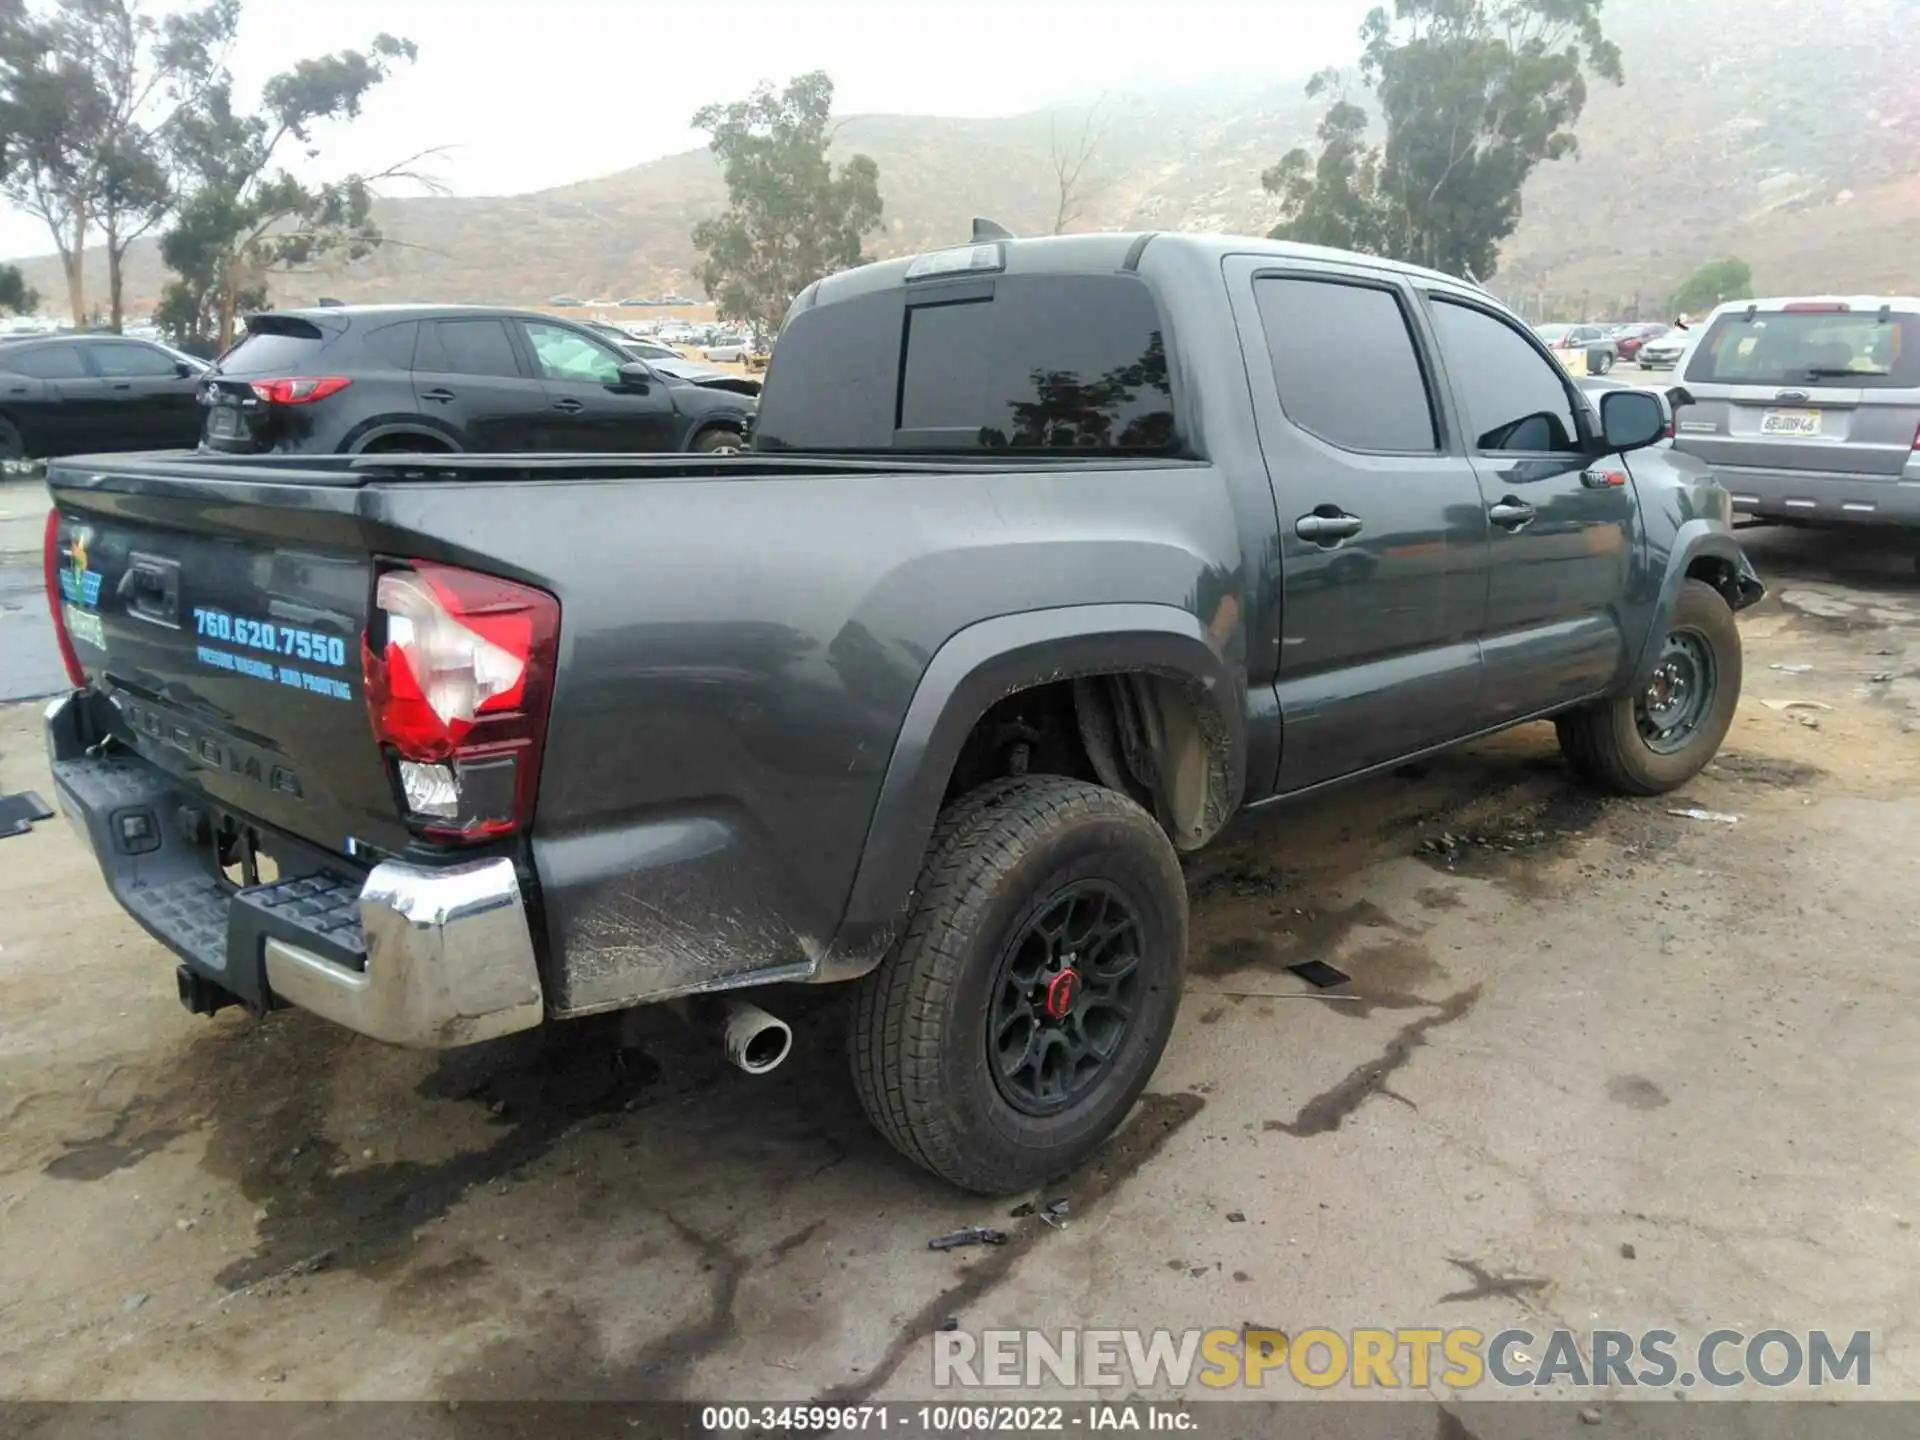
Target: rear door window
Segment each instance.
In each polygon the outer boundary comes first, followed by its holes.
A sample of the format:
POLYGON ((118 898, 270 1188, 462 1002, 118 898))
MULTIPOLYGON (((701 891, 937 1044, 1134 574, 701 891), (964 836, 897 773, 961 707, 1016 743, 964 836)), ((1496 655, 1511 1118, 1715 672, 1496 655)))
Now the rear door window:
POLYGON ((434 321, 424 324, 414 369, 425 372, 482 377, 523 378, 506 323, 500 319, 478 318, 434 321))
POLYGON ((1254 291, 1283 409, 1292 422, 1321 440, 1348 450, 1393 453, 1432 452, 1437 448, 1436 429, 1428 388, 1407 319, 1393 290, 1377 286, 1302 277, 1262 277, 1255 280, 1254 291))
POLYGON ((795 312, 782 333, 774 364, 778 378, 764 392, 755 434, 758 448, 825 451, 894 450, 1009 450, 1111 454, 1164 453, 1176 446, 1175 405, 1161 317, 1150 289, 1135 275, 1011 275, 920 289, 891 289, 795 312))
POLYGON ((407 321, 380 327, 367 333, 362 342, 368 354, 381 364, 398 371, 408 371, 413 367, 417 336, 420 327, 417 322, 407 321))
POLYGON ((1775 387, 1920 388, 1920 317, 1895 312, 1882 319, 1878 311, 1782 311, 1756 312, 1750 320, 1744 311, 1725 313, 1715 320, 1693 352, 1685 377, 1692 382, 1775 387))
POLYGON ((86 378, 89 373, 76 346, 70 344, 40 347, 14 352, 0 350, 0 369, 37 379, 67 379, 86 378))

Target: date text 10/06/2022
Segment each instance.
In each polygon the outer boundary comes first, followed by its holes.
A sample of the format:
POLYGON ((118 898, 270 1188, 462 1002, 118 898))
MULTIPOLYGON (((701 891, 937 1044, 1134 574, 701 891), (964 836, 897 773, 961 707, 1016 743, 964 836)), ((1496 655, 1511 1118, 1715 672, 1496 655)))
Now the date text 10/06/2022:
POLYGON ((1022 1435, 1076 1431, 1193 1432, 1199 1428, 1199 1417, 1183 1406, 1145 1402, 1028 1405, 875 1403, 846 1406, 775 1405, 718 1405, 702 1407, 701 1430, 717 1435, 738 1434, 881 1432, 918 1433, 1002 1433, 1022 1435))

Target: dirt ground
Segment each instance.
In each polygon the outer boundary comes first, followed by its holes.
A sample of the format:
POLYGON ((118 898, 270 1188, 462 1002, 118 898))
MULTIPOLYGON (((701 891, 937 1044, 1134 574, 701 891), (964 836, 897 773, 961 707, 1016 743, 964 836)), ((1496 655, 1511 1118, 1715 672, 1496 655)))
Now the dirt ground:
MULTIPOLYGON (((190 1018, 174 1000, 170 960, 109 901, 87 855, 59 821, 0 844, 0 1389, 4 1397, 889 1398, 930 1393, 930 1334, 941 1326, 1438 1326, 1872 1330, 1874 1395, 1920 1397, 1919 1161, 1911 1113, 1920 1078, 1913 941, 1920 916, 1920 584, 1910 559, 1839 538, 1749 531, 1771 598, 1745 617, 1746 697, 1720 761, 1678 797, 1603 801, 1577 787, 1539 725, 1321 800, 1248 818, 1193 864, 1192 974, 1177 1033, 1147 1100, 1100 1159, 1058 1189, 1072 1201, 1064 1230, 949 1191, 894 1156, 864 1125, 846 1077, 836 997, 807 991, 780 1001, 800 1035, 795 1057, 770 1080, 744 1077, 664 1020, 624 1050, 616 1026, 589 1024, 446 1056, 391 1051, 300 1016, 190 1018), (1283 967, 1310 956, 1352 973, 1351 999, 1323 999, 1283 967), (927 1238, 976 1222, 1014 1231, 1005 1247, 935 1254, 927 1238), (1739 816, 1737 825, 1674 815, 1689 806, 1739 816)), ((48 787, 34 706, 0 711, 0 790, 48 787)))

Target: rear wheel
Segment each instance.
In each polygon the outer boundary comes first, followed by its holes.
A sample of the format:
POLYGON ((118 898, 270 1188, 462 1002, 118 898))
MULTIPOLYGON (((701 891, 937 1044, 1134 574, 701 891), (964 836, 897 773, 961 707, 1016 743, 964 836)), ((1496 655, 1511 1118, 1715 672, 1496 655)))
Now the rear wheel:
POLYGON ((724 429, 707 430, 696 438, 691 448, 694 453, 729 455, 743 453, 744 441, 740 432, 724 429))
POLYGON ((1640 692, 1597 702, 1559 717, 1555 724, 1563 754, 1585 777, 1608 790, 1629 795, 1652 795, 1672 791, 1692 779, 1717 754, 1737 707, 1742 681, 1742 650, 1735 616, 1720 594, 1702 580, 1686 580, 1649 682, 1640 692))
POLYGON ((1172 1030, 1183 977, 1187 922, 1186 894, 1175 852, 1159 825, 1133 801, 1111 790, 1054 776, 994 781, 951 805, 935 834, 904 935, 880 966, 858 983, 852 1007, 850 1049, 856 1086, 872 1123, 907 1157, 957 1186, 983 1194, 1011 1193, 1059 1176, 1086 1158, 1122 1121, 1148 1083, 1172 1030))
POLYGON ((27 449, 23 434, 11 420, 0 416, 0 461, 15 461, 27 458, 27 449))

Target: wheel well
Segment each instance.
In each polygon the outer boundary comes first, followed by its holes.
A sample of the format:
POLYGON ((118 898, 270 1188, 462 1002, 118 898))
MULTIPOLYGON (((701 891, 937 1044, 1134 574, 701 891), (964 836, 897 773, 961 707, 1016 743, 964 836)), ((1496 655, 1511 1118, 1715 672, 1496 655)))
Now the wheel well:
POLYGON ((1759 596, 1750 593, 1751 587, 1743 581, 1739 568, 1733 561, 1718 555, 1703 555, 1695 558, 1688 564, 1685 574, 1687 578, 1699 580, 1709 585, 1719 593, 1731 609, 1738 610, 1753 602, 1759 596))
POLYGON ((1233 809, 1231 740, 1212 704, 1196 684, 1184 676, 1128 670, 1035 684, 1012 692, 993 704, 975 723, 963 743, 946 788, 942 806, 995 778, 1025 774, 1053 774, 1089 781, 1126 794, 1155 816, 1181 850, 1205 845, 1224 824, 1233 809))
POLYGON ((359 454, 404 453, 451 453, 452 447, 441 438, 418 432, 404 432, 379 436, 362 447, 359 454))
POLYGON ((688 440, 690 445, 705 436, 717 432, 724 432, 740 436, 745 435, 745 421, 732 417, 721 417, 701 422, 688 440))

